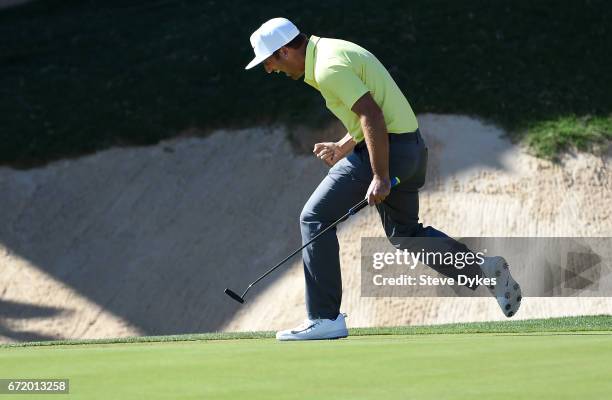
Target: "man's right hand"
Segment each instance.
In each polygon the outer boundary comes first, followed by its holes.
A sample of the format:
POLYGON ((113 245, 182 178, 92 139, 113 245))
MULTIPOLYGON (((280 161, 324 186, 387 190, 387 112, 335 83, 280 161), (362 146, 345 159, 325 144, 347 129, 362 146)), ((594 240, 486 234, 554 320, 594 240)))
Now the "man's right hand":
POLYGON ((346 155, 342 151, 341 147, 335 142, 323 142, 321 143, 316 143, 314 146, 313 153, 319 158, 324 161, 327 165, 331 167, 338 161, 346 155))

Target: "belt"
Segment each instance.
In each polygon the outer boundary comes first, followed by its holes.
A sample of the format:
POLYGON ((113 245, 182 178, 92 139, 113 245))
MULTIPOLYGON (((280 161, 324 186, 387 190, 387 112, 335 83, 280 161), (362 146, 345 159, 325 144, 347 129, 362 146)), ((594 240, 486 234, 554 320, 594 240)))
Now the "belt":
MULTIPOLYGON (((419 143, 420 133, 417 127, 417 130, 413 132, 409 132, 398 134, 392 133, 388 133, 389 139, 389 143, 402 142, 414 142, 419 143)), ((355 145, 357 146, 353 149, 358 150, 366 148, 366 144, 365 139, 355 145)))

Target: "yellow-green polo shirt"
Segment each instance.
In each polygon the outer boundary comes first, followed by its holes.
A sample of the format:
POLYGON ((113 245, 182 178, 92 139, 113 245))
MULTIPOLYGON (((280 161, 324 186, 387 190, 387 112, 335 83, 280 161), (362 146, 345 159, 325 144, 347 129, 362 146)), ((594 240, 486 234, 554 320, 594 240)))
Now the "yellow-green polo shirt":
POLYGON ((322 38, 312 35, 308 42, 306 52, 304 81, 320 91, 326 102, 327 107, 343 124, 356 142, 361 142, 364 138, 358 116, 351 109, 355 102, 369 91, 377 104, 382 109, 388 132, 393 133, 403 133, 415 131, 418 127, 417 119, 410 105, 389 73, 379 60, 367 50, 353 43, 338 39, 322 38))

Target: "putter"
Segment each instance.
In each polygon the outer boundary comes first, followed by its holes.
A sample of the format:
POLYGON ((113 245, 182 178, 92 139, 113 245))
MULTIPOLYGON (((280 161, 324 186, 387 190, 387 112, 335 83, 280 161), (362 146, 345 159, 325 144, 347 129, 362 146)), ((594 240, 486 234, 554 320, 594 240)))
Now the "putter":
MULTIPOLYGON (((296 254, 312 243, 329 230, 350 217, 350 216, 355 214, 367 205, 367 198, 365 198, 349 209, 347 213, 315 236, 307 243, 292 253, 273 267, 271 268, 248 286, 241 296, 227 287, 224 291, 225 293, 234 300, 244 305, 245 301, 244 298, 250 289, 256 284, 286 262, 296 254)), ((396 186, 400 183, 400 179, 394 176, 391 180, 391 184, 392 188, 396 186)))

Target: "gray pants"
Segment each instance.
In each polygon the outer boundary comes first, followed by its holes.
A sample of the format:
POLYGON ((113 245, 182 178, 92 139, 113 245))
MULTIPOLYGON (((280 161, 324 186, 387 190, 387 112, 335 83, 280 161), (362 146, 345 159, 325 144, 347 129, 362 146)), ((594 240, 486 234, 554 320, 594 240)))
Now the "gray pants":
MULTIPOLYGON (((470 252, 465 246, 432 227, 423 227, 418 218, 419 206, 418 190, 424 185, 426 172, 428 150, 418 130, 400 135, 390 134, 389 159, 390 176, 400 177, 401 184, 391 190, 390 195, 377 208, 387 236, 395 248, 419 251, 424 245, 421 239, 416 246, 410 238, 438 238, 430 241, 425 241, 425 251, 470 252)), ((373 176, 367 148, 363 142, 356 146, 353 152, 333 166, 306 203, 300 215, 302 242, 304 244, 347 212, 350 207, 364 198, 373 176)), ((306 289, 306 303, 309 319, 323 318, 334 319, 339 314, 342 292, 338 241, 334 227, 302 251, 306 289)), ((433 265, 428 266, 447 276, 456 278, 459 273, 472 277, 480 272, 479 267, 465 268, 461 270, 443 265, 433 265)))

